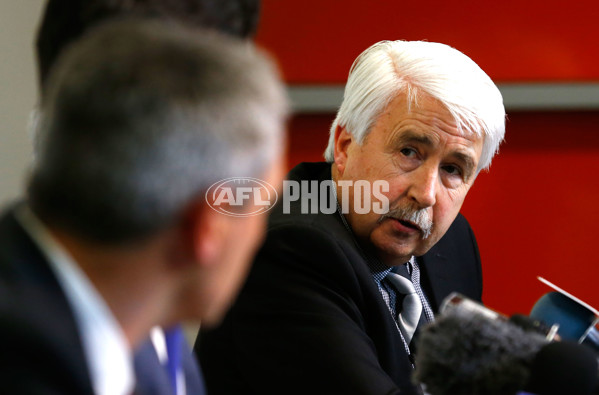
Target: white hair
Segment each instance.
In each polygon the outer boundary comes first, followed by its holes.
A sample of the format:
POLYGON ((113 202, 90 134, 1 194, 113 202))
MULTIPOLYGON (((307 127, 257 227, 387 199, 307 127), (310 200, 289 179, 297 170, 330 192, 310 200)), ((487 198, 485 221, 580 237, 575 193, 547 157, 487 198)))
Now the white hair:
POLYGON ((496 86, 481 68, 468 57, 459 51, 444 44, 420 41, 397 41, 380 41, 367 49, 356 59, 351 67, 342 102, 331 128, 329 142, 324 155, 328 162, 334 162, 334 146, 335 132, 338 126, 343 127, 361 144, 384 109, 399 93, 407 94, 409 105, 417 105, 417 97, 423 93, 442 103, 455 119, 458 130, 462 133, 473 133, 484 138, 482 152, 477 171, 488 168, 504 137, 505 131, 505 111, 501 94, 496 86))

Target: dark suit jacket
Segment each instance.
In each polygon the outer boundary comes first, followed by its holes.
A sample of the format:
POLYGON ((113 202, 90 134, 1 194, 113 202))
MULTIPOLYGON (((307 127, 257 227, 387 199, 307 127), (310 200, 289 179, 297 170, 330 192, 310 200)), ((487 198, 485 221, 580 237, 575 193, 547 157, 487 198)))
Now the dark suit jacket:
MULTIPOLYGON (((83 347, 76 322, 67 300, 55 276, 41 252, 15 218, 14 209, 0 217, 0 393, 15 394, 94 394, 83 347)), ((160 367, 157 355, 148 341, 140 349, 135 358, 135 366, 138 383, 136 394, 168 395, 172 394, 166 371, 160 367)), ((184 361, 188 394, 200 394, 202 386, 196 362, 189 351, 184 361)))
MULTIPOLYGON (((209 394, 413 394, 417 391, 410 381, 412 369, 394 321, 374 282, 364 257, 337 214, 301 214, 299 202, 291 203, 291 214, 283 214, 280 205, 272 210, 266 241, 255 261, 247 282, 221 327, 211 331, 201 331, 195 346, 203 368, 209 394)), ((480 258, 474 236, 466 220, 460 215, 442 239, 425 255, 419 259, 421 270, 421 283, 435 312, 449 292, 456 291, 479 301, 482 293, 480 258)), ((330 165, 322 163, 304 163, 293 169, 288 178, 292 180, 330 180, 330 165)))

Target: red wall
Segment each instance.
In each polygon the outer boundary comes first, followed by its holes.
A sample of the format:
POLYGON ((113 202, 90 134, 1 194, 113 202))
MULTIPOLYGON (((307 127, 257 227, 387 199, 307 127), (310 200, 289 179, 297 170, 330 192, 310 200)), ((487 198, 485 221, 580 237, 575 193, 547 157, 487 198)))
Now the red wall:
MULTIPOLYGON (((416 2, 346 0, 342 1, 305 0, 299 1, 263 0, 263 16, 257 40, 279 60, 286 79, 292 84, 343 84, 353 59, 370 44, 383 39, 423 39, 448 43, 469 55, 498 82, 516 82, 599 81, 599 57, 595 17, 599 10, 596 1, 563 2, 534 0, 526 1, 507 0, 487 4, 477 1, 447 2, 428 0, 416 2)), ((481 174, 470 193, 462 210, 471 223, 477 236, 483 262, 485 288, 484 299, 487 305, 505 313, 528 312, 536 300, 550 289, 535 279, 540 275, 570 291, 595 307, 599 307, 599 294, 595 293, 599 261, 594 257, 595 229, 599 220, 599 182, 599 112, 508 112, 506 141, 488 173, 481 174)), ((321 160, 334 114, 320 115, 303 115, 295 116, 290 125, 290 166, 302 161, 321 160)))
POLYGON ((395 0, 262 0, 263 10, 257 40, 276 55, 288 80, 293 83, 344 83, 350 66, 357 55, 373 43, 385 39, 425 40, 442 42, 460 49, 476 61, 493 79, 498 81, 599 80, 599 45, 597 41, 597 19, 599 4, 596 0, 577 0, 566 3, 556 0, 506 0, 487 2, 476 0, 447 1, 435 0, 401 1, 395 0))

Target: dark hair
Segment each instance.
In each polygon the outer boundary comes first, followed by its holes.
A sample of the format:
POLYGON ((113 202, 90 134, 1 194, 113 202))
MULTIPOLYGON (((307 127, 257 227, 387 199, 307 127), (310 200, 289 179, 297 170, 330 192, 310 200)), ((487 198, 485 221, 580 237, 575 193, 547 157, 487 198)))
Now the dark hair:
POLYGON ((164 21, 128 19, 108 22, 94 29, 67 49, 52 70, 43 94, 38 156, 29 184, 28 195, 30 207, 44 222, 92 241, 108 244, 122 244, 147 237, 174 223, 190 204, 200 199, 211 184, 227 177, 261 177, 280 153, 287 103, 283 86, 272 63, 251 44, 210 31, 203 31, 164 21))
POLYGON ((44 90, 49 71, 64 48, 79 37, 90 28, 110 18, 125 16, 142 16, 172 19, 196 27, 215 29, 234 36, 245 38, 250 37, 255 32, 259 16, 259 6, 260 0, 49 0, 44 11, 37 34, 36 45, 40 85, 44 90))

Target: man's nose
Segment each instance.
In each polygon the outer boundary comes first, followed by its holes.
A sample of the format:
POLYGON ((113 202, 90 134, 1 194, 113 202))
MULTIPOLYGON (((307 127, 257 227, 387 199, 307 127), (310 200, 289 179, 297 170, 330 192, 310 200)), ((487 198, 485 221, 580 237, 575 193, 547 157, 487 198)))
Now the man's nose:
POLYGON ((438 188, 439 176, 438 168, 435 166, 422 166, 417 171, 412 174, 413 178, 408 193, 411 200, 421 208, 425 208, 433 206, 436 201, 436 193, 438 188))

